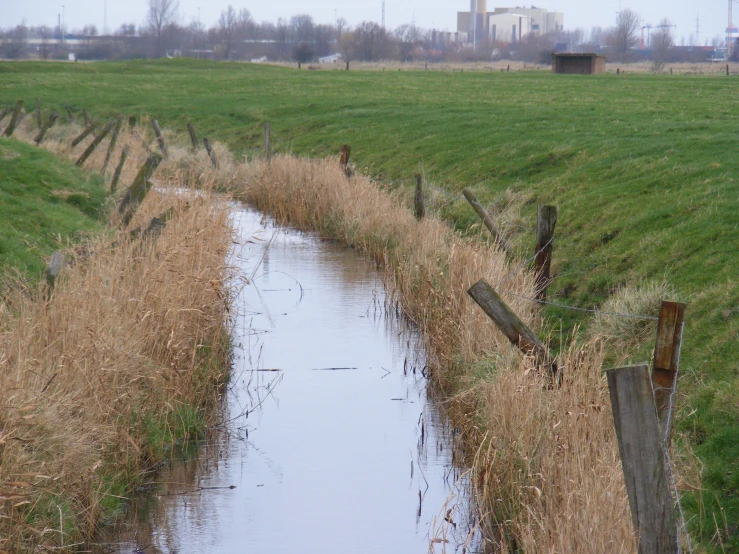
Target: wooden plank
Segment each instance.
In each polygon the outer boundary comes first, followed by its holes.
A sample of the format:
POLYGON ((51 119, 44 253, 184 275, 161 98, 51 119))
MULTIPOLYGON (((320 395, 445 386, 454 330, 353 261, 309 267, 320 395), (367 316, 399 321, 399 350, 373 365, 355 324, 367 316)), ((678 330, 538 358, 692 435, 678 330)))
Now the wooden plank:
POLYGON ((272 153, 271 148, 271 127, 269 122, 266 122, 264 128, 264 145, 265 157, 267 161, 270 161, 272 153))
POLYGON ((672 419, 671 415, 674 408, 674 401, 677 384, 682 336, 686 305, 681 303, 667 301, 663 301, 660 310, 654 356, 652 375, 652 382, 654 390, 654 399, 659 421, 665 444, 669 444, 672 430, 672 419))
POLYGON ((154 130, 158 144, 162 153, 164 159, 168 159, 169 156, 167 148, 162 134, 157 120, 155 118, 152 122, 152 126, 154 130))
POLYGON ((73 148, 77 146, 81 142, 87 138, 94 130, 96 124, 93 123, 89 125, 72 141, 71 146, 73 148))
POLYGON ((105 175, 109 163, 117 143, 117 140, 121 130, 123 122, 123 116, 119 115, 116 122, 116 125, 107 150, 106 155, 102 169, 102 174, 105 175))
POLYGON ((415 191, 414 200, 415 215, 418 220, 422 220, 425 216, 425 205, 422 181, 422 177, 420 174, 416 174, 416 187, 415 191))
POLYGON ((536 258, 535 262, 537 299, 541 300, 545 300, 547 295, 547 289, 550 282, 551 266, 554 232, 557 220, 557 206, 539 205, 537 223, 536 258))
POLYGON ((607 370, 607 377, 614 420, 633 525, 639 539, 639 554, 676 554, 679 546, 674 503, 663 447, 661 432, 654 404, 652 388, 648 366, 643 365, 607 370))
POLYGON ((12 136, 15 129, 20 120, 21 112, 24 102, 21 98, 16 103, 15 107, 12 114, 11 120, 9 124, 4 133, 4 136, 8 137, 12 136))
POLYGON ((115 171, 111 182, 110 189, 111 193, 115 192, 118 183, 120 178, 121 173, 126 161, 129 151, 129 147, 127 144, 123 149, 121 155, 119 163, 115 171))
POLYGON ((526 355, 533 355, 540 364, 549 364, 550 356, 547 348, 538 338, 507 306, 489 283, 483 279, 471 287, 467 292, 473 299, 494 322, 511 343, 516 346, 526 355))
POLYGON ((113 129, 115 125, 115 121, 110 121, 103 129, 101 133, 96 137, 94 141, 90 144, 77 161, 76 164, 78 167, 82 167, 89 157, 99 145, 105 138, 113 129))
POLYGON ((49 117, 49 118, 41 128, 37 135, 34 139, 34 143, 38 146, 43 140, 47 132, 55 123, 59 116, 56 112, 52 112, 49 117))
POLYGON ((189 122, 187 125, 187 127, 191 141, 193 149, 193 151, 197 152, 199 148, 199 144, 196 132, 193 125, 189 122))
POLYGON ((163 159, 161 155, 157 153, 152 153, 140 169, 132 184, 129 188, 119 204, 118 209, 118 214, 122 219, 122 225, 127 225, 133 216, 137 207, 142 203, 152 186, 150 179, 156 169, 163 159))
POLYGON ((217 160, 215 152, 212 147, 208 139, 209 138, 204 137, 203 139, 203 143, 210 158, 213 166, 215 168, 217 168, 217 160))
POLYGON ((503 238, 491 216, 479 201, 469 188, 465 188, 462 193, 483 222, 493 238, 509 257, 510 258, 514 257, 510 244, 503 238))

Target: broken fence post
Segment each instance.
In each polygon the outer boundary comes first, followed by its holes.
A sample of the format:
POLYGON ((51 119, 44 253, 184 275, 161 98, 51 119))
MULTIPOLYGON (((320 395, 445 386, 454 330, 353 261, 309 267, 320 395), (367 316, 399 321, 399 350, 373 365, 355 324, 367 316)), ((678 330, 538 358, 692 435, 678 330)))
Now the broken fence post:
POLYGON ((157 153, 152 153, 140 169, 132 184, 123 197, 118 207, 118 215, 122 217, 122 223, 124 226, 128 224, 133 216, 137 208, 145 198, 152 186, 150 178, 163 159, 161 155, 157 153))
POLYGON ((10 123, 3 134, 7 137, 11 137, 16 127, 19 122, 19 120, 24 102, 23 100, 18 100, 13 111, 10 123))
POLYGON ((38 147, 43 140, 47 131, 54 125, 59 116, 56 112, 52 112, 49 117, 49 118, 41 128, 34 140, 34 142, 38 147))
POLYGON ((152 126, 154 130, 160 149, 165 160, 169 157, 168 151, 157 120, 153 119, 152 122, 152 126))
POLYGON ((111 193, 115 192, 117 185, 119 181, 122 170, 126 161, 128 155, 129 149, 127 144, 123 149, 121 155, 119 163, 115 170, 111 183, 110 188, 111 193))
POLYGON ((123 116, 119 115, 116 122, 115 128, 112 136, 107 150, 106 155, 102 169, 102 174, 105 175, 109 163, 117 143, 118 136, 121 130, 123 122, 123 116))
POLYGON ((36 111, 38 127, 41 128, 43 124, 41 111, 40 102, 38 98, 35 99, 36 107, 36 111))
POLYGON ((652 372, 652 383, 654 391, 654 400, 662 434, 662 439, 665 445, 669 445, 671 436, 672 420, 677 383, 682 335, 686 305, 681 303, 663 301, 660 309, 652 372))
POLYGON ((56 280, 66 264, 66 257, 61 251, 55 251, 52 256, 48 267, 47 268, 45 275, 48 286, 48 294, 47 299, 50 297, 55 285, 56 280))
POLYGON ((674 503, 659 423, 657 418, 648 366, 643 365, 611 369, 606 372, 614 421, 633 525, 639 540, 639 554, 677 554, 679 545, 674 503))
POLYGON ((96 137, 94 141, 90 144, 77 161, 76 164, 78 167, 82 167, 89 157, 104 139, 113 129, 116 123, 114 121, 110 121, 103 129, 101 133, 96 137))
POLYGON ((192 123, 188 123, 187 126, 188 131, 191 139, 192 146, 194 151, 197 152, 199 148, 199 144, 196 132, 192 123))
POLYGON ((92 133, 96 124, 92 123, 85 128, 71 143, 71 148, 75 147, 92 133))
POLYGON ((503 237, 500 233, 492 218, 472 192, 470 189, 464 188, 463 194, 480 218, 494 239, 510 258, 514 258, 510 245, 503 237))
POLYGON ((547 295, 547 289, 550 279, 554 232, 557 220, 557 206, 539 205, 538 210, 537 226, 536 255, 535 265, 537 300, 545 300, 547 295))
POLYGON ((271 127, 268 121, 264 126, 264 145, 265 157, 268 162, 271 160, 271 127))
MULTIPOLYGON (((489 283, 482 279, 467 291, 472 298, 492 320, 513 345, 517 346, 524 354, 534 356, 539 364, 546 365, 551 363, 549 352, 547 348, 538 338, 509 308, 489 283)), ((552 365, 552 373, 556 373, 556 367, 552 365)))
POLYGON ((215 152, 212 147, 209 141, 205 136, 203 139, 203 143, 208 154, 211 160, 212 164, 214 168, 217 168, 217 160, 215 152))
POLYGON ((415 214, 416 218, 420 221, 425 217, 425 207, 423 190, 422 181, 422 175, 416 173, 416 186, 414 198, 415 214))

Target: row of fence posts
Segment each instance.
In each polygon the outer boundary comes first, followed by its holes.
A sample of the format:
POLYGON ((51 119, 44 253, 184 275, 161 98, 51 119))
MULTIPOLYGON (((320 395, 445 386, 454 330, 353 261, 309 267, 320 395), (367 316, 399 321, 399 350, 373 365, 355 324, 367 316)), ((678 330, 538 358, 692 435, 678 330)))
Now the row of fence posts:
MULTIPOLYGON (((674 554, 681 551, 678 521, 675 506, 679 501, 669 455, 686 304, 663 300, 660 309, 651 375, 647 364, 611 369, 606 372, 615 427, 633 525, 638 537, 640 554, 674 554)), ((557 361, 550 353, 548 348, 503 300, 494 287, 483 279, 469 288, 468 293, 510 342, 549 373, 553 389, 562 386, 562 375, 558 372, 557 361)), ((532 301, 545 302, 550 281, 554 234, 558 213, 556 205, 538 205, 535 254, 536 297, 532 301)), ((502 251, 512 260, 514 256, 510 245, 500 232, 493 218, 469 189, 464 189, 463 194, 502 251)), ((421 221, 426 213, 422 176, 417 173, 414 197, 414 215, 421 221)), ((340 164, 346 172, 349 161, 349 145, 341 147, 340 164)))

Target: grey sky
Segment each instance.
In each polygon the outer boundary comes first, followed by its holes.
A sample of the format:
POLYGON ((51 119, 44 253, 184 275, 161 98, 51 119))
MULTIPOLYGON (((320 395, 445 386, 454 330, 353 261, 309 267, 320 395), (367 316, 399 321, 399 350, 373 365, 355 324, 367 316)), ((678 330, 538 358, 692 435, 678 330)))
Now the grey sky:
MULTIPOLYGON (((180 19, 184 24, 197 20, 199 6, 203 25, 210 26, 216 22, 221 11, 230 3, 238 10, 244 8, 248 9, 256 20, 273 20, 301 13, 309 13, 318 22, 332 22, 336 13, 353 24, 366 19, 380 21, 382 0, 302 0, 258 0, 180 0, 180 19)), ((6 0, 0 0, 0 27, 5 28, 25 20, 30 25, 44 24, 54 26, 64 3, 67 29, 78 28, 92 22, 102 31, 104 14, 104 5, 106 1, 108 27, 114 29, 124 22, 143 23, 146 14, 147 0, 6 0)), ((696 17, 700 14, 700 31, 701 43, 717 35, 724 36, 727 19, 727 0, 712 0, 706 4, 685 0, 648 0, 634 3, 623 0, 621 5, 635 10, 642 18, 644 23, 657 24, 665 16, 677 25, 675 32, 678 43, 683 35, 686 39, 696 31, 696 17)), ((392 28, 415 20, 418 25, 428 28, 455 30, 457 11, 469 9, 469 0, 386 0, 386 19, 388 27, 392 28)), ((534 5, 565 12, 565 29, 580 27, 588 29, 594 25, 611 26, 619 7, 619 1, 585 2, 581 0, 544 0, 534 5)), ((518 1, 488 0, 488 10, 495 6, 524 5, 518 1)), ((736 8, 735 22, 739 21, 739 3, 736 8)))

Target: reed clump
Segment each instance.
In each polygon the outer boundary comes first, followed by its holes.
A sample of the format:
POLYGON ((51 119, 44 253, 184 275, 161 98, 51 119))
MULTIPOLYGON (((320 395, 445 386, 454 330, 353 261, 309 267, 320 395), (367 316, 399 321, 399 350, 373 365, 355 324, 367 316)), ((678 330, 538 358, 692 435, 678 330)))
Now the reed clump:
MULTIPOLYGON (((80 544, 93 538, 104 518, 113 516, 140 481, 177 445, 203 432, 228 378, 230 349, 227 326, 229 270, 225 265, 231 234, 228 205, 207 192, 186 190, 179 180, 166 183, 177 191, 154 187, 126 229, 113 230, 65 252, 69 263, 51 292, 45 283, 35 285, 19 282, 8 288, 0 304, 0 451, 0 551, 44 551, 79 548, 80 544), (159 236, 130 233, 135 229, 146 229, 153 218, 170 209, 172 215, 159 236)), ((73 158, 82 145, 70 154, 67 145, 73 129, 61 128, 45 146, 73 158)), ((142 161, 147 151, 135 133, 127 131, 119 139, 118 153, 125 144, 132 145, 132 160, 142 161)), ((101 167, 106 150, 102 146, 88 162, 90 168, 101 167)), ((121 183, 129 183, 139 166, 132 162, 121 183)))

